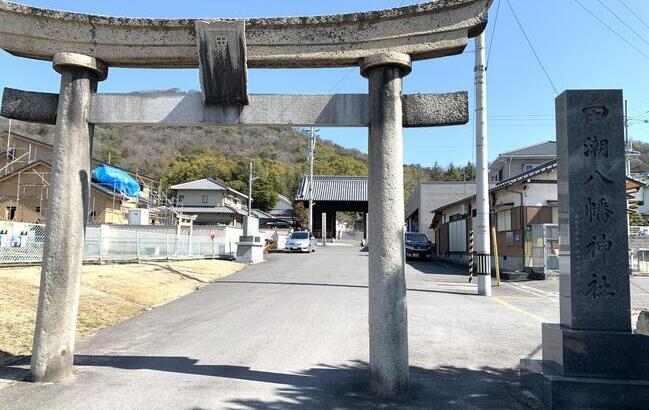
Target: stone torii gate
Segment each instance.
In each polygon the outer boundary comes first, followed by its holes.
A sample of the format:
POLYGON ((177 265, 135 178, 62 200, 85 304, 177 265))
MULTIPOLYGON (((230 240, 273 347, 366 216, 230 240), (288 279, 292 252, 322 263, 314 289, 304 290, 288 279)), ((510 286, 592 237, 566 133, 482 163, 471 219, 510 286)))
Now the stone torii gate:
POLYGON ((403 394, 408 388, 408 350, 406 297, 402 235, 404 230, 402 127, 446 126, 468 122, 467 93, 402 95, 402 78, 411 72, 412 61, 463 53, 469 39, 484 31, 490 0, 443 0, 382 11, 327 16, 238 20, 171 20, 104 17, 33 8, 0 0, 0 48, 18 56, 52 61, 54 69, 62 75, 59 95, 4 89, 1 114, 8 118, 56 125, 45 247, 31 369, 34 381, 56 382, 67 379, 72 373, 80 275, 87 212, 93 125, 191 125, 202 126, 265 125, 369 127, 369 320, 370 386, 381 395, 403 394), (369 82, 369 95, 249 95, 247 89, 247 68, 297 68, 358 66, 369 82), (202 93, 170 94, 96 94, 98 82, 106 79, 109 67, 200 68, 202 93))

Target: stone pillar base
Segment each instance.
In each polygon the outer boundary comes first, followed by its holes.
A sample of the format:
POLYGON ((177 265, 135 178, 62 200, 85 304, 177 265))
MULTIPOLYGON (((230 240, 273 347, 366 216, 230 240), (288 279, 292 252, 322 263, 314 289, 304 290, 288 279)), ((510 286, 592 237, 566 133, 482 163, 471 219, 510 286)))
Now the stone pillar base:
POLYGON ((523 359, 520 363, 521 373, 521 388, 529 391, 541 401, 546 409, 610 409, 614 408, 637 409, 645 409, 649 400, 649 381, 643 380, 575 377, 563 376, 538 360, 523 359))
POLYGON ((544 365, 563 375, 573 377, 601 377, 625 379, 649 380, 649 336, 627 332, 622 332, 570 329, 556 324, 544 323, 542 327, 543 355, 544 365))
POLYGON ((261 241, 261 236, 241 236, 240 240, 237 244, 236 261, 241 263, 254 264, 264 262, 263 254, 264 250, 264 245, 261 241))

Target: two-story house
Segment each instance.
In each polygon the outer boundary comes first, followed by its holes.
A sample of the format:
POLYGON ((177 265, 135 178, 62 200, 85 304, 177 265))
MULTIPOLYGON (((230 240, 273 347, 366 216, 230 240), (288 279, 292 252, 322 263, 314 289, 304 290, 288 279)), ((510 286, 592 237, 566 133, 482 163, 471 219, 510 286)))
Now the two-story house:
POLYGON ((194 223, 198 225, 214 225, 219 224, 240 227, 244 217, 247 213, 247 206, 248 196, 209 178, 173 185, 171 189, 175 194, 175 211, 188 215, 198 216, 194 223))
POLYGON ((503 153, 500 154, 490 165, 489 169, 490 181, 497 183, 515 177, 531 170, 546 162, 556 159, 556 141, 546 141, 541 143, 503 153))

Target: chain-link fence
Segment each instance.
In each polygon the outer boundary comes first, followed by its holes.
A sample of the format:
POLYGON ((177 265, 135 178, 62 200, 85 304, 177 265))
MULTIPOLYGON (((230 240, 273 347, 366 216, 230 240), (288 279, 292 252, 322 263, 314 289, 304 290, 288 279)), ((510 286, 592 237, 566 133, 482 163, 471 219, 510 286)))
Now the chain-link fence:
MULTIPOLYGON (((180 235, 172 233, 140 231, 139 229, 125 230, 104 229, 105 226, 87 227, 84 251, 84 261, 89 262, 153 260, 172 259, 234 258, 236 251, 236 245, 232 238, 202 235, 198 236, 180 235)), ((17 264, 38 263, 42 262, 45 234, 45 226, 36 224, 5 222, 0 222, 0 264, 17 264)))

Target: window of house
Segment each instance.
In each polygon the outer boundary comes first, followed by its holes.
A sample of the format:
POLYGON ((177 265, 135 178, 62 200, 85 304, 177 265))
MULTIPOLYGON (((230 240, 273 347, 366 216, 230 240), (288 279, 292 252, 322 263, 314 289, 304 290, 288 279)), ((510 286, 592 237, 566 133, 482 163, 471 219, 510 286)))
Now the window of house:
POLYGON ((35 212, 40 214, 41 210, 41 207, 40 206, 36 206, 35 208, 35 212))
POLYGON ((524 172, 530 171, 531 170, 538 166, 538 164, 524 164, 522 170, 524 172))
POLYGON ((8 220, 12 220, 15 218, 16 212, 16 207, 14 206, 9 206, 11 207, 6 207, 6 219, 8 220))
POLYGON ((180 203, 184 202, 184 195, 178 195, 177 199, 178 203, 180 203))
POLYGON ((202 195, 201 199, 202 203, 203 204, 207 204, 208 202, 208 195, 202 195))
POLYGON ((503 168, 502 168, 498 171, 497 180, 498 181, 502 181, 503 179, 503 168))
POLYGON ((501 211, 497 213, 497 230, 500 232, 507 231, 511 231, 512 227, 511 223, 512 221, 512 209, 501 211))

